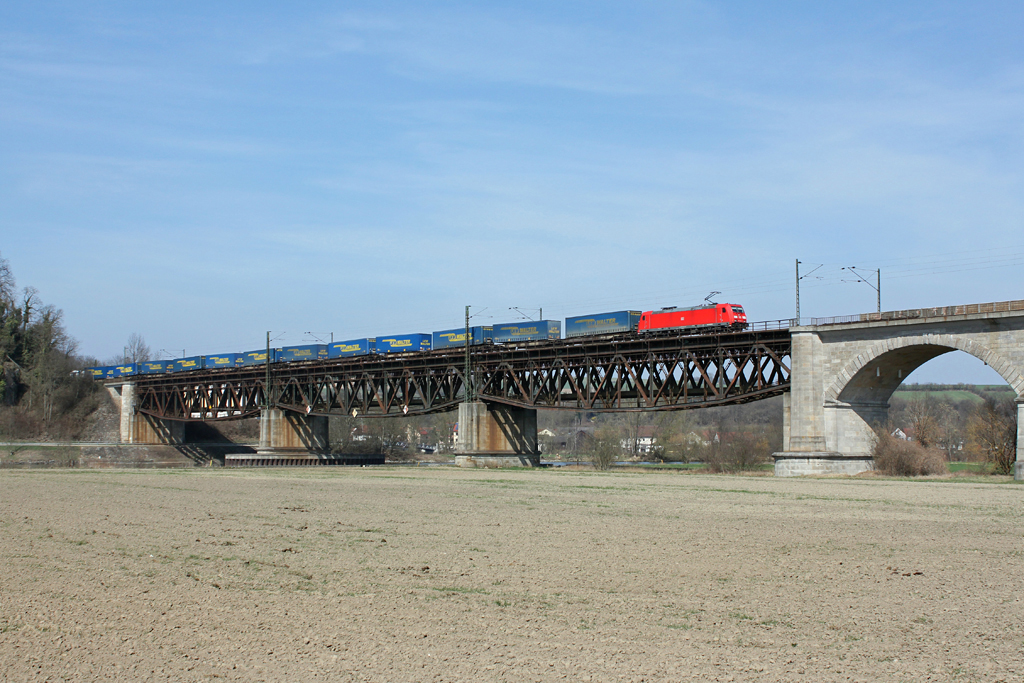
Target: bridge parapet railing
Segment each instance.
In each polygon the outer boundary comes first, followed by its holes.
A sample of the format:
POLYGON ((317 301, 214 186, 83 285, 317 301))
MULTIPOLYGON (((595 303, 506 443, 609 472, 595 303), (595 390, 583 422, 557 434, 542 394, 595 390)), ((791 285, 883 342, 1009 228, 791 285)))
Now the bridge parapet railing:
POLYGON ((795 319, 785 319, 770 321, 765 321, 750 323, 745 331, 764 331, 788 329, 799 324, 799 320, 795 319))
POLYGON ((1024 311, 1024 300, 1009 301, 927 308, 868 313, 822 318, 801 319, 800 324, 818 326, 862 322, 899 320, 908 320, 924 318, 957 316, 1016 311, 1024 311))

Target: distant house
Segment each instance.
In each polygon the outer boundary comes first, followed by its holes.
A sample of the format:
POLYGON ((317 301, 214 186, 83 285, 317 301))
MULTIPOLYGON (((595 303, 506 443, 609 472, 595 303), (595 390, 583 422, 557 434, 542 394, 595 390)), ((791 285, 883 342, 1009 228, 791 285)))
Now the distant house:
POLYGON ((562 434, 547 428, 538 431, 538 441, 541 451, 548 454, 562 452, 577 453, 586 447, 586 442, 593 437, 594 425, 584 424, 566 429, 562 434))
POLYGON ((682 437, 681 444, 689 446, 707 446, 711 443, 696 432, 692 431, 682 437))
POLYGON ((907 431, 913 432, 910 427, 906 432, 901 428, 897 427, 892 431, 891 436, 900 440, 909 441, 913 440, 912 436, 908 435, 907 431))
MULTIPOLYGON (((654 427, 649 425, 639 426, 637 431, 636 446, 636 455, 644 455, 649 454, 655 446, 657 441, 654 427)), ((633 438, 622 439, 620 445, 623 450, 632 451, 633 447, 633 438)))
POLYGON ((565 450, 567 443, 567 437, 563 435, 561 436, 551 429, 546 428, 538 431, 538 446, 541 452, 546 453, 556 453, 565 450))

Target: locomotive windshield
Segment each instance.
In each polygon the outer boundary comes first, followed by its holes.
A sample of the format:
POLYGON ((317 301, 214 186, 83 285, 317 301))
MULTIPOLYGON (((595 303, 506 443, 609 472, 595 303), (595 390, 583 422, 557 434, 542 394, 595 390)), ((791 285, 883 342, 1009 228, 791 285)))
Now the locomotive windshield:
POLYGON ((743 314, 744 312, 743 308, 740 306, 732 305, 732 310, 736 313, 743 314))

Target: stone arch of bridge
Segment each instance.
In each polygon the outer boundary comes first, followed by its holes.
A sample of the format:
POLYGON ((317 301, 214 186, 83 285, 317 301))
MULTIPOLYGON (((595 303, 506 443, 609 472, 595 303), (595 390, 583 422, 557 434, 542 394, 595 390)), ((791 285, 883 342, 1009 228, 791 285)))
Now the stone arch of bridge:
POLYGON ((834 377, 824 394, 826 431, 830 443, 836 451, 849 454, 866 454, 870 452, 874 437, 873 426, 884 423, 888 416, 889 399, 906 377, 923 364, 941 355, 959 350, 978 358, 994 369, 1016 392, 1019 404, 1024 397, 1024 368, 1018 367, 987 347, 963 336, 951 335, 924 335, 889 339, 875 344, 861 351, 834 377))
POLYGON ((958 350, 963 351, 983 361, 999 374, 1014 390, 1018 398, 1024 398, 1024 368, 1018 367, 983 345, 958 335, 928 335, 924 336, 896 338, 877 343, 857 355, 839 372, 825 392, 825 401, 853 402, 887 400, 909 374, 925 363, 940 355, 958 350))

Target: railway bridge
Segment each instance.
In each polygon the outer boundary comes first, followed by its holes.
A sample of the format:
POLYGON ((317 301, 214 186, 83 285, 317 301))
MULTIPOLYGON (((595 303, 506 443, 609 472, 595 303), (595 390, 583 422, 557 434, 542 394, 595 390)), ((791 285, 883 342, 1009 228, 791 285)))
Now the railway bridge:
POLYGON ((107 382, 121 404, 121 441, 128 443, 182 443, 187 422, 231 420, 259 416, 261 428, 257 461, 266 462, 316 459, 329 450, 328 417, 332 415, 379 417, 459 410, 458 462, 478 465, 537 464, 537 409, 603 412, 682 410, 741 403, 784 395, 784 450, 776 455, 775 474, 854 473, 871 468, 872 426, 886 419, 890 395, 915 368, 939 355, 960 349, 982 360, 999 373, 1016 392, 1018 416, 1017 479, 1024 478, 1024 302, 1018 301, 886 312, 839 318, 755 324, 741 332, 696 335, 673 332, 655 336, 584 337, 509 345, 472 346, 467 378, 463 349, 371 356, 140 376, 107 382))
POLYGON ((896 311, 814 321, 811 325, 791 326, 792 350, 791 386, 784 399, 784 452, 776 454, 776 475, 823 473, 852 474, 871 468, 872 426, 886 421, 890 396, 909 374, 924 363, 940 355, 961 350, 985 362, 1005 380, 1016 393, 1017 417, 1017 459, 1015 478, 1024 479, 1024 300, 896 311))
POLYGON ((457 460, 465 464, 536 464, 538 460, 536 413, 538 409, 604 412, 678 410, 742 403, 782 394, 789 387, 790 337, 786 323, 761 324, 743 331, 708 335, 680 334, 599 336, 471 347, 468 378, 464 348, 380 355, 140 376, 107 382, 121 404, 121 440, 128 443, 182 443, 188 421, 215 421, 260 416, 260 446, 254 460, 266 463, 314 458, 328 451, 329 415, 372 417, 415 415, 458 410, 460 429, 457 460))

